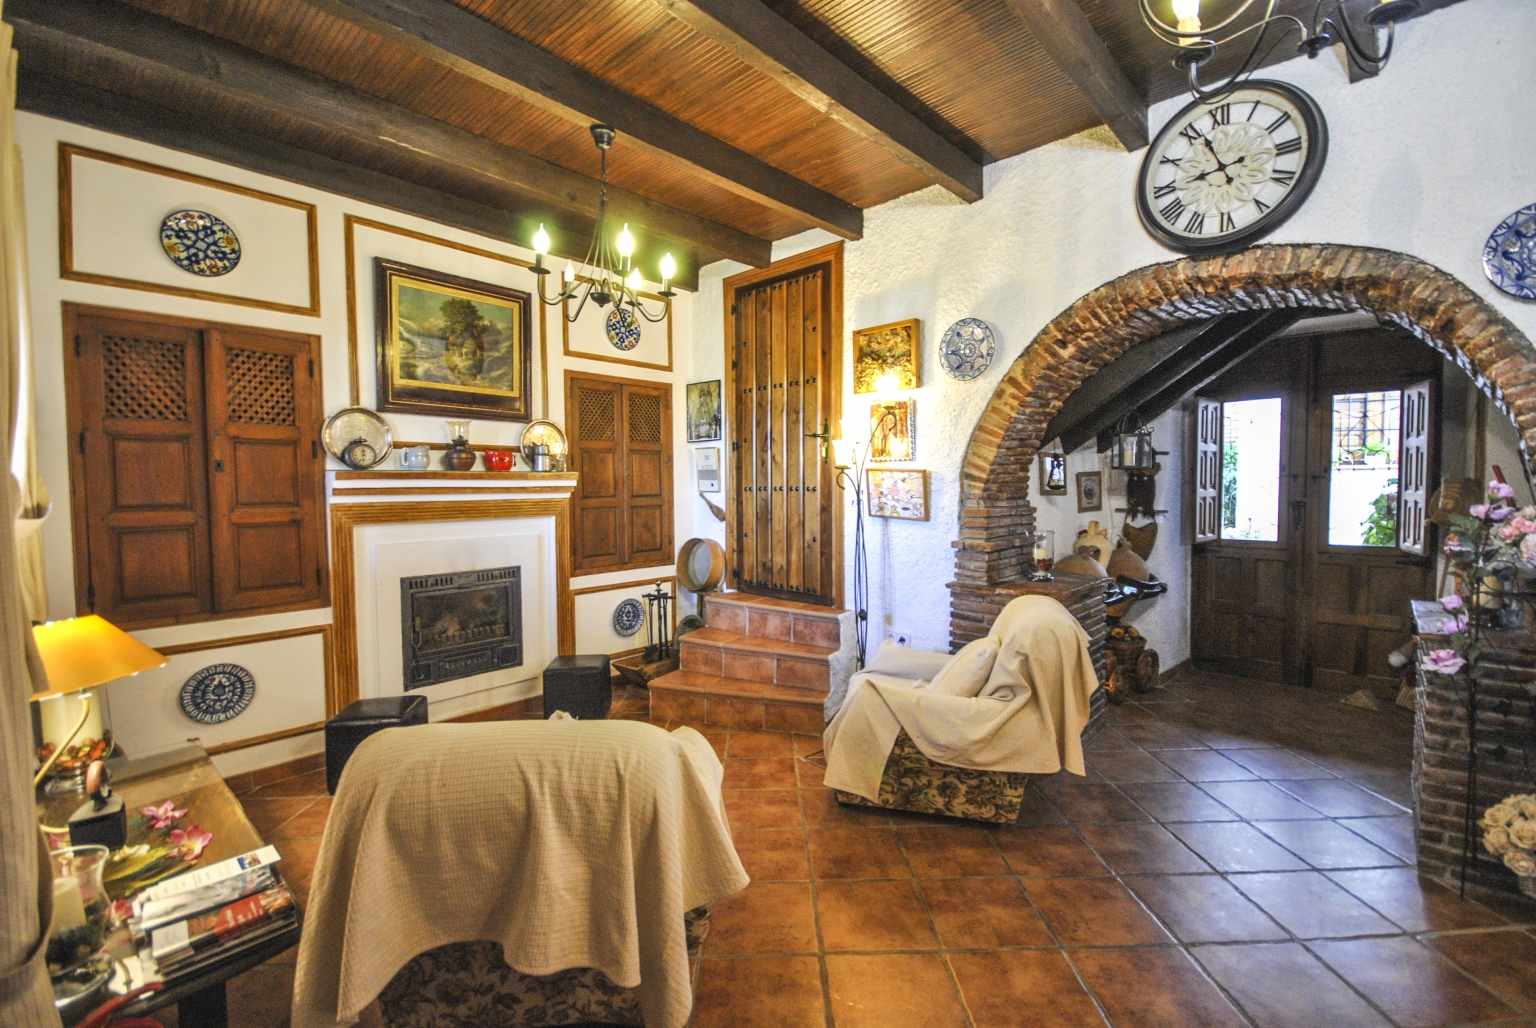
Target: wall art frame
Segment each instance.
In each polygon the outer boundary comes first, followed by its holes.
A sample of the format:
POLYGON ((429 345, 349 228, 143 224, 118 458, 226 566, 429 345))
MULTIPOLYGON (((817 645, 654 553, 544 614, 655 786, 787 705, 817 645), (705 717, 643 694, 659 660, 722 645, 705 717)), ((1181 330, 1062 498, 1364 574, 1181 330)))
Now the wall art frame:
POLYGON ((921 320, 915 318, 856 330, 853 334, 854 390, 855 394, 876 392, 876 381, 886 374, 894 372, 899 380, 898 389, 910 390, 920 388, 921 346, 921 320))
POLYGON ((1041 452, 1039 458, 1038 493, 1043 496, 1064 496, 1068 494, 1066 466, 1066 455, 1062 453, 1049 453, 1041 452))
POLYGON ((872 404, 870 410, 870 460, 879 462, 912 460, 916 458, 916 427, 915 398, 908 397, 894 401, 894 423, 887 415, 886 404, 872 404))
POLYGON ((685 391, 687 443, 695 443, 721 440, 723 431, 723 389, 721 380, 687 383, 685 391))
POLYGON ((1081 513, 1102 511, 1103 507, 1103 472, 1096 470, 1076 473, 1077 510, 1081 513))
POLYGON ((378 411, 521 422, 533 421, 531 344, 532 298, 531 293, 374 257, 378 411))
POLYGON ((892 519, 928 521, 932 510, 929 495, 929 472, 923 469, 868 468, 866 472, 866 486, 869 516, 892 519))

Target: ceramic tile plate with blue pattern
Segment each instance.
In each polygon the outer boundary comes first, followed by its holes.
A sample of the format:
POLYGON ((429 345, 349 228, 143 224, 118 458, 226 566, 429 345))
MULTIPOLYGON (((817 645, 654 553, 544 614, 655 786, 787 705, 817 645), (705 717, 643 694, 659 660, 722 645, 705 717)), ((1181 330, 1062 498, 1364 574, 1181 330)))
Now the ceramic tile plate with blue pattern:
POLYGON ((233 271, 240 261, 242 249, 238 236, 226 222, 207 212, 192 210, 180 210, 167 215, 161 224, 160 239, 166 254, 176 265, 193 274, 205 277, 221 276, 233 271))
POLYGON ((641 340, 641 328, 635 316, 628 308, 616 307, 608 315, 606 321, 606 330, 609 341, 618 349, 624 351, 633 350, 641 340))
POLYGON ((1489 237, 1483 250, 1483 265, 1488 278, 1499 289, 1509 294, 1523 299, 1536 300, 1536 202, 1517 211, 1502 221, 1489 237))
POLYGON ((631 597, 623 600, 615 607, 612 616, 612 627, 617 634, 626 638, 636 634, 644 622, 646 614, 645 609, 640 600, 631 597))
POLYGON ((963 318, 951 325, 946 331, 941 341, 939 352, 940 363, 944 371, 953 378, 960 381, 967 381, 977 378, 988 370, 995 354, 995 343, 992 331, 985 322, 975 318, 963 318))

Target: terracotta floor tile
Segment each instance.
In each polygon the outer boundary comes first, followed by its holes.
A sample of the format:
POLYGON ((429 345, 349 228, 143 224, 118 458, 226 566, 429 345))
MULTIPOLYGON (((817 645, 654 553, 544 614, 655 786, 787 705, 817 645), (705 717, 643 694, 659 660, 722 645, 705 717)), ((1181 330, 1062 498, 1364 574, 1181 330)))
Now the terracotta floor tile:
POLYGON ((258 796, 244 796, 240 801, 248 818, 259 835, 265 839, 280 825, 317 801, 307 797, 279 797, 265 798, 258 796))
POLYGON ((955 826, 937 827, 913 827, 901 826, 898 834, 914 871, 918 877, 952 877, 1005 875, 1009 870, 988 832, 984 828, 955 826))
POLYGON ((1521 931, 1507 930, 1434 936, 1421 940, 1446 956, 1513 1007, 1525 1013, 1536 1012, 1536 939, 1521 931))
POLYGON ((915 881, 909 879, 884 881, 830 881, 817 884, 817 904, 826 952, 937 949, 937 940, 918 895, 915 881))
POLYGON ((1279 787, 1296 796, 1304 802, 1331 817, 1400 816, 1405 811, 1395 805, 1362 790, 1348 782, 1336 780, 1303 780, 1278 782, 1279 787))
POLYGON ((1257 776, 1216 750, 1174 750, 1158 753, 1158 758, 1191 781, 1207 782, 1254 780, 1257 776))
POLYGON ((261 965, 229 981, 226 990, 230 1028, 267 1028, 271 1026, 287 1024, 291 1006, 295 969, 293 965, 269 963, 261 965))
POLYGON ((1324 779, 1333 777, 1331 773, 1322 767, 1288 750, 1276 748, 1264 749, 1241 749, 1221 750, 1225 755, 1262 778, 1268 780, 1309 779, 1324 779))
POLYGON ((948 956, 976 1028, 1103 1028, 1104 1020, 1061 952, 1055 951, 1010 951, 990 953, 952 953, 948 956))
POLYGON ((1148 750, 1185 749, 1202 749, 1206 746, 1198 738, 1179 727, 1164 721, 1159 720, 1151 722, 1118 726, 1118 730, 1126 738, 1148 750))
POLYGON ((1516 1016, 1513 1010, 1461 973, 1456 967, 1413 939, 1399 936, 1395 938, 1316 942, 1309 945, 1329 965, 1404 1028, 1438 1028, 1445 1025, 1474 1023, 1516 1016))
MULTIPOLYGON (((966 1028, 966 1017, 943 957, 935 952, 914 954, 830 955, 826 958, 830 1009, 838 1028, 966 1028)), ((818 1020, 804 1024, 820 1026, 823 1022, 818 1020)))
POLYGON ((1094 754, 1087 759, 1090 765, 1102 775, 1105 780, 1114 783, 1143 782, 1175 782, 1183 780, 1180 775, 1146 751, 1117 751, 1094 754))
POLYGON ((729 731, 725 754, 726 758, 779 758, 795 756, 793 737, 787 733, 757 732, 747 730, 729 731))
POLYGON ((894 831, 888 828, 816 828, 809 831, 811 865, 818 879, 861 879, 912 878, 912 873, 894 831))
POLYGON ((1020 826, 1054 824, 1065 824, 1064 818, 1037 788, 1032 788, 1026 790, 1022 800, 1020 812, 1015 824, 1020 826))
POLYGON ((1127 946, 1172 942, 1171 938, 1142 907, 1124 885, 1112 878, 1032 878, 1025 883, 1027 891, 1064 946, 1127 946))
POLYGON ((1186 781, 1165 783, 1138 783, 1122 785, 1122 791, 1154 818, 1163 822, 1202 821, 1224 821, 1239 820, 1238 815, 1215 800, 1197 786, 1186 781))
POLYGON ((800 829, 773 829, 756 831, 740 831, 734 834, 733 839, 738 856, 750 877, 755 881, 805 881, 809 879, 809 873, 804 834, 800 829))
POLYGON ((322 769, 301 775, 281 780, 256 788, 250 795, 258 797, 299 797, 303 796, 318 797, 327 795, 326 772, 322 769))
POLYGON ((284 880, 293 883, 302 882, 310 876, 314 869, 321 845, 321 840, 308 838, 280 840, 272 844, 278 849, 281 859, 278 868, 284 880))
POLYGON ((1012 878, 967 878, 963 879, 922 879, 919 888, 935 924, 942 944, 951 949, 994 949, 1000 947, 1054 947, 1054 940, 1017 881, 1012 878))
POLYGON ((1338 824, 1330 820, 1315 821, 1275 821, 1255 822, 1255 826, 1317 869, 1363 868, 1401 865, 1399 859, 1338 824))
POLYGON ((1441 931, 1504 926, 1505 920, 1479 903, 1461 899, 1454 890, 1420 876, 1413 866, 1364 870, 1330 871, 1327 876, 1408 932, 1441 931))
POLYGON ((824 1006, 819 961, 813 957, 761 957, 730 959, 704 959, 699 964, 691 1028, 781 1028, 792 1025, 818 1026, 824 1024, 824 1006))
POLYGON ((1217 870, 1225 872, 1248 872, 1282 870, 1301 870, 1309 867, 1305 862, 1285 850, 1252 826, 1241 822, 1207 822, 1190 824, 1169 824, 1169 829, 1217 870))
POLYGON ((993 837, 1015 874, 1026 876, 1107 875, 1111 871, 1072 828, 1064 826, 1033 826, 993 829, 993 837))
POLYGON ((1290 939, 1290 935, 1221 876, 1210 874, 1194 875, 1159 875, 1127 877, 1124 881, 1182 942, 1192 943, 1269 941, 1290 939))
POLYGON ((1191 952, 1261 1028, 1390 1028, 1390 1023, 1318 959, 1299 944, 1287 942, 1241 946, 1202 946, 1191 952))
POLYGON ((1124 736, 1116 729, 1106 725, 1092 740, 1084 745, 1084 753, 1088 755, 1118 751, 1130 751, 1139 750, 1140 746, 1124 736))
POLYGON ((792 735, 794 754, 802 757, 825 754, 822 735, 797 734, 792 735))
POLYGON ((1187 725, 1184 730, 1206 745, 1223 751, 1243 749, 1275 748, 1277 744, 1271 740, 1261 738, 1256 734, 1245 734, 1233 730, 1187 725))
POLYGON ((805 823, 809 826, 889 826, 891 822, 890 814, 882 809, 839 804, 835 798, 834 790, 823 788, 800 789, 805 813, 805 823))
POLYGON ((747 758, 725 761, 723 790, 745 789, 780 789, 797 787, 795 761, 793 757, 778 758, 747 758))
POLYGON ((747 830, 773 828, 799 828, 802 822, 799 791, 794 789, 746 791, 727 790, 722 793, 728 820, 734 830, 747 830))
MULTIPOLYGON (((1202 787, 1204 791, 1247 820, 1264 820, 1323 819, 1323 814, 1266 781, 1246 782, 1207 782, 1202 787)), ((1278 752, 1274 751, 1251 751, 1256 752, 1278 752)))
POLYGON ((727 956, 781 954, 815 954, 816 938, 810 885, 806 884, 753 883, 741 892, 711 905, 711 928, 704 944, 704 956, 727 956))
POLYGON ((1416 849, 1412 815, 1339 819, 1338 823, 1405 861, 1412 864, 1416 858, 1416 849))
POLYGON ((1150 819, 1112 784, 1042 785, 1042 791, 1060 811, 1067 820, 1074 823, 1103 823, 1145 821, 1150 819))
POLYGON ((322 837, 329 817, 332 801, 330 797, 323 797, 309 803, 300 813, 285 822, 266 837, 270 841, 285 839, 310 838, 318 839, 322 837))
POLYGON ((814 760, 806 759, 796 759, 796 771, 800 788, 819 788, 824 787, 824 778, 826 769, 821 757, 814 760))
POLYGON ((1229 881, 1296 936, 1303 939, 1330 938, 1397 933, 1397 928, 1318 871, 1286 873, 1240 874, 1230 876, 1229 881))
POLYGON ((1100 1001, 1115 1028, 1246 1028, 1245 1022, 1218 989, 1200 972, 1188 955, 1176 947, 1117 950, 1080 950, 1068 954, 1091 990, 1100 1001))
POLYGON ((1084 838, 1118 874, 1197 873, 1209 871, 1209 866, 1162 826, 1157 824, 1141 823, 1137 824, 1083 825, 1080 830, 1084 838))

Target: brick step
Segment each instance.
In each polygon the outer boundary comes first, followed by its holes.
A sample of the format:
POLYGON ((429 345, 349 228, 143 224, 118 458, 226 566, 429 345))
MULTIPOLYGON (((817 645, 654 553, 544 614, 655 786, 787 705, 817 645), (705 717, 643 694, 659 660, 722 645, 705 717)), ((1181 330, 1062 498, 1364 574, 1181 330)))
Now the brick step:
POLYGON ((695 724, 720 725, 725 727, 820 734, 825 726, 824 708, 827 692, 680 670, 653 680, 649 686, 650 716, 671 718, 695 724))
POLYGON ((704 599, 705 619, 709 627, 740 634, 833 649, 842 649, 842 617, 848 612, 837 608, 732 591, 710 594, 704 599))
POLYGON ((729 675, 734 678, 818 691, 824 695, 830 690, 831 662, 838 650, 773 638, 749 635, 709 627, 684 634, 679 640, 681 669, 716 676, 729 675))

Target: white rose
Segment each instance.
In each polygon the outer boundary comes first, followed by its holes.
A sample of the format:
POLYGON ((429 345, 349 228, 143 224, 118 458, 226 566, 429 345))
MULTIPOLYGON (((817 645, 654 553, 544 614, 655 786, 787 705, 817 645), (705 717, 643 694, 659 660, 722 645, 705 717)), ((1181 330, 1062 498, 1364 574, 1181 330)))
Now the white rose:
POLYGON ((1510 826, 1509 831, 1510 839, 1514 845, 1527 850, 1536 850, 1536 821, 1520 820, 1510 826))
POLYGON ((1490 826, 1508 826, 1518 815, 1514 807, 1502 802, 1490 808, 1485 813, 1485 819, 1490 826))
POLYGON ((1503 862, 1508 868, 1521 877, 1529 877, 1536 876, 1536 857, 1524 850, 1516 848, 1512 848, 1503 854, 1503 862))
POLYGON ((1491 827, 1486 830, 1483 841, 1486 850, 1492 855, 1499 856, 1508 851, 1512 845, 1509 831, 1502 827, 1491 827))
POLYGON ((1536 797, 1528 795, 1513 796, 1504 802, 1508 803, 1512 802, 1522 817, 1529 819, 1536 820, 1536 797))

